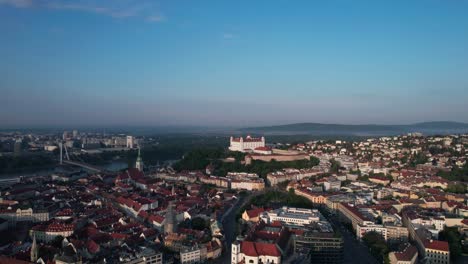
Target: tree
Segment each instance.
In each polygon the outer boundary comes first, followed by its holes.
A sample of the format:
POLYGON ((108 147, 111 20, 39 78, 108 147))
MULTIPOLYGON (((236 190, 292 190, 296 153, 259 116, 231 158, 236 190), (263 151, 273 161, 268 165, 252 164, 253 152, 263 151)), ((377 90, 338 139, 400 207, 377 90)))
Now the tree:
POLYGON ((310 156, 310 159, 309 159, 311 163, 312 166, 316 166, 320 164, 320 160, 316 157, 314 156, 310 156))
POLYGON ((461 240, 461 236, 458 231, 456 227, 444 227, 443 231, 439 232, 439 239, 445 241, 449 242, 449 246, 450 254, 452 258, 456 258, 462 254, 462 247, 460 242, 461 240))
POLYGON ((369 247, 371 254, 379 260, 381 261, 385 261, 389 251, 388 247, 384 238, 382 235, 376 232, 372 231, 370 231, 365 234, 362 239, 367 246, 369 247))
POLYGON ((207 228, 208 226, 207 221, 204 219, 200 217, 197 217, 193 218, 191 222, 192 222, 192 228, 198 230, 203 230, 207 228))
POLYGON ((416 165, 421 164, 423 164, 427 162, 428 160, 427 156, 422 152, 418 152, 420 153, 415 154, 412 158, 409 163, 411 167, 416 167, 416 165))
POLYGON ((451 171, 447 172, 442 170, 438 172, 438 175, 446 179, 451 181, 455 181, 468 182, 468 162, 465 162, 465 165, 462 167, 454 166, 451 171))
POLYGON ((64 237, 59 235, 60 236, 55 237, 51 242, 51 245, 55 247, 56 248, 61 248, 62 246, 62 242, 64 239, 64 237))
POLYGON ((454 183, 449 183, 447 188, 446 190, 447 192, 456 193, 460 193, 462 194, 466 192, 466 188, 465 184, 461 183, 458 184, 454 183))
POLYGON ((331 165, 330 169, 330 173, 338 173, 340 169, 341 165, 340 162, 335 160, 336 159, 331 159, 330 161, 331 165))
POLYGON ((290 180, 286 180, 286 181, 281 182, 277 184, 278 189, 282 190, 286 190, 287 187, 290 182, 290 180))

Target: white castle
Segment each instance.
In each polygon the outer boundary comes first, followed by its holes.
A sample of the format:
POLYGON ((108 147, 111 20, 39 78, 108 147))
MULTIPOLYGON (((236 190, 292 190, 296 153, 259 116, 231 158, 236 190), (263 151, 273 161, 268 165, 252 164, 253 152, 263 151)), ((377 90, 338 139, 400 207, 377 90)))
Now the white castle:
POLYGON ((230 145, 229 150, 234 151, 247 152, 251 152, 258 148, 265 148, 265 139, 263 136, 260 138, 255 138, 248 135, 245 139, 241 137, 236 138, 231 136, 230 139, 230 145))

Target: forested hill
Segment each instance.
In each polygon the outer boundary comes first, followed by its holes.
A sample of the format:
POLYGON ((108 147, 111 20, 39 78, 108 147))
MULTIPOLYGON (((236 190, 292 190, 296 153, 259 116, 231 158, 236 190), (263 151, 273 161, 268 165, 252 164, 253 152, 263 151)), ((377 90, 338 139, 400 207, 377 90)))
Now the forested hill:
POLYGON ((360 135, 364 136, 381 135, 393 135, 414 132, 420 132, 426 134, 441 134, 464 133, 468 133, 468 124, 465 123, 442 121, 436 122, 427 122, 404 125, 377 125, 373 124, 357 125, 335 124, 309 123, 300 123, 274 126, 254 127, 243 128, 239 130, 244 133, 259 133, 269 135, 305 134, 316 135, 360 135))

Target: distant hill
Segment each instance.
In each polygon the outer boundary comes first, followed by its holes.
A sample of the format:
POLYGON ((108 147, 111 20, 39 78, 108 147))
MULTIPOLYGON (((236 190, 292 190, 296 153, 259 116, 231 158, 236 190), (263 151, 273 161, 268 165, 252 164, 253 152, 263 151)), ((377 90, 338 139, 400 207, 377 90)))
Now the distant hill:
POLYGON ((357 125, 332 124, 312 123, 300 123, 283 125, 241 128, 239 132, 246 133, 256 133, 268 135, 345 135, 368 136, 394 135, 413 132, 420 132, 428 135, 439 134, 468 133, 468 124, 466 123, 443 121, 438 121, 434 122, 426 122, 404 125, 377 125, 373 124, 357 125))

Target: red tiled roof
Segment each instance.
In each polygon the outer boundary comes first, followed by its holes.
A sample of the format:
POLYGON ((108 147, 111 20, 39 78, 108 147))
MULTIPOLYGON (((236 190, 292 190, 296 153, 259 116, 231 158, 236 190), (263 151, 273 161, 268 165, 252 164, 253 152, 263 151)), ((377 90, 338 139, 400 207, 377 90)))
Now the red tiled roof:
POLYGON ((385 177, 374 175, 375 176, 370 176, 369 179, 373 179, 383 181, 389 181, 389 179, 385 177))
POLYGON ((256 148, 255 149, 255 150, 262 151, 268 151, 272 150, 268 147, 258 147, 256 148))
POLYGON ((71 216, 73 215, 73 211, 69 208, 65 209, 62 209, 64 210, 58 212, 56 215, 57 217, 64 216, 71 216))
POLYGON ((247 241, 243 241, 241 245, 241 252, 248 256, 258 257, 258 254, 255 248, 255 243, 253 242, 247 241))
POLYGON ((123 240, 127 238, 128 236, 129 235, 118 233, 112 233, 110 234, 113 239, 119 240, 123 240))
POLYGON ((427 240, 423 242, 425 247, 426 248, 434 250, 444 251, 448 252, 449 251, 449 247, 448 242, 444 241, 434 240, 427 240))
POLYGON ((52 232, 58 232, 69 231, 73 231, 75 227, 74 224, 67 224, 57 221, 56 222, 52 221, 53 222, 37 225, 31 228, 35 231, 52 232))
POLYGON ((277 257, 281 256, 281 254, 275 244, 265 243, 253 242, 247 241, 243 241, 241 245, 241 252, 248 256, 273 256, 277 257))
POLYGON ((460 222, 463 223, 463 224, 468 226, 468 219, 465 219, 460 222))
POLYGON ((405 248, 406 249, 400 252, 395 252, 395 257, 396 257, 398 261, 411 261, 416 254, 417 254, 417 250, 415 246, 409 245, 409 246, 405 248))
POLYGON ((92 240, 89 240, 86 245, 86 247, 89 253, 94 254, 98 252, 100 247, 99 246, 99 245, 92 240))
POLYGON ((275 244, 261 243, 255 243, 255 246, 259 255, 262 256, 273 256, 277 257, 282 255, 281 254, 277 248, 275 244))
POLYGON ((11 257, 4 256, 0 256, 0 264, 28 264, 31 262, 16 259, 11 257))
POLYGON ((360 218, 362 220, 370 220, 360 212, 357 208, 346 203, 341 203, 341 205, 351 212, 356 217, 360 218))
POLYGON ((148 217, 149 221, 154 222, 158 222, 156 223, 162 224, 162 222, 163 222, 165 218, 163 216, 157 215, 151 215, 148 217))
POLYGON ((247 211, 247 216, 248 214, 249 218, 254 218, 259 216, 259 214, 263 213, 265 210, 262 208, 254 208, 256 209, 252 209, 247 211))

